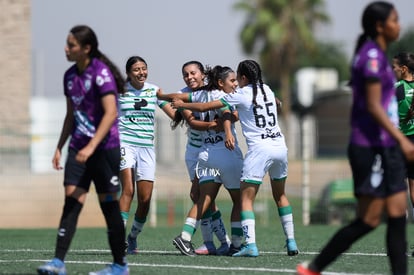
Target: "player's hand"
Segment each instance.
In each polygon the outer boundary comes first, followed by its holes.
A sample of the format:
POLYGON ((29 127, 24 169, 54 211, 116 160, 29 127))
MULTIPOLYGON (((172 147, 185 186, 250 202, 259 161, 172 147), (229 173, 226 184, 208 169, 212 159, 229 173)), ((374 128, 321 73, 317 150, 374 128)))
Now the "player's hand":
POLYGON ((223 122, 221 118, 215 118, 213 122, 215 123, 215 127, 212 127, 212 129, 216 131, 218 134, 218 132, 222 132, 224 131, 223 122))
POLYGON ((156 93, 157 98, 160 98, 163 94, 163 93, 162 89, 158 89, 156 93))
POLYGON ((282 108, 282 101, 281 101, 276 97, 275 96, 275 100, 277 108, 280 109, 282 108))
POLYGON ((61 151, 61 150, 57 148, 55 151, 52 161, 53 168, 56 170, 61 170, 64 168, 60 165, 61 151))
POLYGON ((175 109, 182 108, 184 103, 181 99, 175 98, 174 98, 171 103, 171 106, 175 109))
POLYGON ((226 148, 230 150, 234 150, 235 146, 235 139, 233 135, 231 134, 227 135, 226 134, 225 144, 226 148))
POLYGON ((94 151, 94 147, 87 144, 85 147, 78 151, 78 152, 75 158, 79 163, 86 163, 86 162, 91 155, 92 155, 94 151))

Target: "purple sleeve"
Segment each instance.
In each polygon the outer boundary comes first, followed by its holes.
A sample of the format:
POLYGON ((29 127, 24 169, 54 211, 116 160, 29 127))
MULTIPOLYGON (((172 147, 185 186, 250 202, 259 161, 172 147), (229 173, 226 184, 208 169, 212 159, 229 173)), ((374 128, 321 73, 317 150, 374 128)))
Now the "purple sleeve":
POLYGON ((98 87, 100 95, 102 96, 110 92, 117 92, 117 89, 116 82, 112 73, 106 65, 102 64, 101 65, 96 71, 96 75, 95 82, 97 87, 98 87))
POLYGON ((361 55, 361 65, 363 75, 365 79, 380 79, 381 77, 382 71, 382 67, 387 63, 383 61, 383 56, 379 53, 377 49, 373 48, 370 48, 365 54, 361 55))

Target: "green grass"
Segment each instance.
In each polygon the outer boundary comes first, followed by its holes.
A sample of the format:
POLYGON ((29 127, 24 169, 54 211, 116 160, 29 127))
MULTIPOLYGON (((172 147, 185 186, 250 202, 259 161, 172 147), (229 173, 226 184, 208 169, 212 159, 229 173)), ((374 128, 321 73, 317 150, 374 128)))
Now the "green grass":
MULTIPOLYGON (((172 239, 180 233, 184 215, 184 207, 175 207, 182 208, 183 212, 177 212, 173 226, 167 226, 166 215, 168 211, 160 204, 158 208, 159 212, 159 220, 157 228, 145 227, 139 238, 140 254, 127 256, 130 267, 130 274, 264 274, 272 273, 294 274, 295 266, 303 261, 312 259, 326 242, 339 227, 322 225, 303 226, 300 220, 300 212, 298 202, 293 200, 294 209, 298 209, 295 215, 295 227, 296 239, 301 253, 295 257, 288 257, 284 248, 285 238, 277 215, 272 207, 267 213, 268 220, 264 221, 266 217, 261 217, 262 221, 258 221, 256 230, 258 247, 261 254, 256 258, 236 258, 221 256, 202 256, 192 257, 182 256, 172 245, 172 239)), ((56 234, 56 229, 1 229, 0 234, 0 274, 35 274, 36 267, 53 257, 56 234)), ((365 274, 389 274, 389 265, 385 250, 385 225, 381 225, 379 228, 358 242, 326 270, 332 274, 344 273, 365 274)), ((92 270, 99 270, 112 261, 106 237, 105 228, 79 228, 76 234, 66 259, 68 274, 86 274, 92 270)), ((228 230, 228 201, 219 201, 228 230)), ((414 242, 414 226, 409 223, 407 233, 409 244, 414 242)), ((200 233, 196 232, 193 241, 195 246, 200 245, 201 241, 200 233)), ((409 256, 409 274, 414 274, 413 258, 409 256)), ((274 206, 269 203, 269 207, 274 206)))

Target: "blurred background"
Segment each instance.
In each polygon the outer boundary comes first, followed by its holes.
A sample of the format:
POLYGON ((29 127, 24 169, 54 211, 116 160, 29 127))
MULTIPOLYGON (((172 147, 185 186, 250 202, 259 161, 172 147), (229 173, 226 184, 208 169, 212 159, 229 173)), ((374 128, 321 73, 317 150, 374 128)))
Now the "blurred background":
MULTIPOLYGON (((289 146, 289 175, 287 185, 287 193, 296 203, 295 211, 298 220, 304 223, 340 223, 349 218, 353 205, 351 176, 346 157, 346 149, 349 131, 350 92, 346 85, 349 77, 349 64, 357 36, 361 33, 360 20, 363 8, 372 1, 300 0, 285 1, 263 0, 165 1, 161 0, 139 1, 26 0, 22 1, 0 0, 1 65, 0 100, 0 200, 2 204, 0 211, 0 228, 56 227, 63 202, 62 171, 52 171, 51 160, 66 112, 62 86, 63 74, 71 64, 66 61, 64 49, 68 32, 75 24, 88 24, 97 34, 101 50, 124 71, 125 63, 130 55, 141 55, 149 65, 149 81, 163 88, 165 92, 175 92, 184 86, 181 73, 182 64, 190 60, 198 60, 207 65, 226 65, 235 69, 242 59, 255 59, 261 64, 265 81, 283 102, 279 120, 289 146)), ((166 116, 160 112, 157 116, 157 170, 156 191, 150 224, 172 223, 175 218, 182 219, 190 207, 189 192, 190 184, 184 164, 185 128, 172 131, 166 116)), ((392 1, 399 13, 402 30, 399 41, 392 46, 389 52, 390 57, 400 51, 414 51, 414 20, 411 13, 412 3, 404 0, 392 1)), ((105 225, 93 191, 78 225, 87 227, 105 225)), ((266 222, 268 213, 275 210, 268 197, 269 184, 265 183, 261 188, 256 205, 257 215, 263 214, 266 222)), ((219 197, 226 201, 228 195, 222 190, 219 197)), ((241 147, 246 150, 240 130, 241 147)))

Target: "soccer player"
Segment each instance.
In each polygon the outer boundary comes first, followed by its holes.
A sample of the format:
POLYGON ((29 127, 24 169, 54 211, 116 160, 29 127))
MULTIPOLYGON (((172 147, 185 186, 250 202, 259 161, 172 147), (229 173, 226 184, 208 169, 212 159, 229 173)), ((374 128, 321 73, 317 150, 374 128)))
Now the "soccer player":
MULTIPOLYGON (((241 246, 243 236, 240 221, 240 180, 242 165, 242 153, 236 142, 235 149, 231 151, 226 149, 225 144, 225 132, 221 129, 210 129, 201 132, 202 147, 199 153, 196 169, 196 173, 199 178, 199 183, 200 195, 198 201, 193 206, 188 214, 181 234, 173 240, 173 244, 185 255, 193 256, 195 253, 191 243, 191 239, 196 229, 197 225, 196 221, 200 219, 209 209, 211 204, 215 199, 222 184, 228 191, 231 197, 233 204, 231 215, 231 222, 232 240, 231 247, 233 251, 241 246)), ((188 94, 172 94, 164 95, 158 94, 159 98, 170 100, 176 97, 181 97, 189 100, 193 102, 208 102, 222 97, 227 93, 233 92, 237 86, 236 76, 233 70, 228 67, 217 66, 207 70, 208 84, 201 90, 188 94)), ((225 131, 231 131, 235 136, 235 129, 231 117, 233 113, 228 107, 221 110, 213 110, 200 113, 200 120, 212 122, 225 116, 229 116, 230 120, 225 120, 225 131)), ((228 254, 226 250, 219 254, 228 254)), ((220 122, 217 126, 221 126, 220 122)))
MULTIPOLYGON (((172 128, 174 129, 184 121, 188 124, 187 135, 187 141, 185 155, 185 161, 189 177, 191 182, 190 197, 194 204, 198 201, 200 193, 199 186, 199 180, 196 175, 196 167, 200 150, 202 146, 202 141, 201 136, 203 131, 211 129, 217 125, 215 121, 207 122, 200 120, 200 113, 187 110, 178 110, 176 114, 172 128)), ((197 223, 200 223, 200 230, 202 235, 203 243, 199 248, 195 249, 195 253, 201 255, 214 255, 218 254, 222 255, 228 253, 230 242, 221 215, 220 211, 214 202, 212 202, 210 208, 197 223), (213 232, 220 242, 220 247, 216 248, 213 241, 213 232)), ((186 62, 182 66, 182 73, 183 79, 186 85, 180 92, 185 93, 190 93, 204 87, 205 83, 205 69, 202 63, 195 60, 186 62)))
POLYGON ((120 94, 118 101, 119 109, 119 128, 121 144, 121 152, 120 175, 122 187, 122 191, 120 199, 120 209, 125 228, 129 217, 129 213, 135 190, 138 202, 131 230, 127 237, 127 254, 137 254, 137 237, 142 230, 146 221, 150 206, 155 177, 156 159, 154 148, 155 112, 157 105, 173 120, 175 112, 168 102, 157 100, 156 93, 160 88, 153 84, 146 82, 148 75, 148 67, 146 62, 141 56, 132 56, 127 60, 126 65, 127 82, 125 91, 120 94))
POLYGON ((125 232, 119 208, 118 193, 120 186, 119 182, 120 144, 117 119, 117 92, 124 90, 124 81, 119 71, 109 59, 99 51, 97 38, 94 32, 90 27, 83 25, 73 26, 68 35, 65 50, 67 60, 76 63, 64 73, 64 92, 67 104, 67 110, 57 147, 52 162, 55 170, 61 170, 60 160, 62 148, 70 136, 69 151, 65 166, 64 177, 65 200, 57 236, 54 259, 37 268, 38 274, 46 275, 66 275, 64 260, 76 230, 78 218, 84 203, 92 181, 98 194, 100 206, 106 221, 109 243, 113 258, 113 263, 103 270, 89 273, 91 275, 102 275, 106 274, 121 275, 129 275, 129 269, 126 262, 124 245, 125 237, 125 232))
POLYGON ((391 266, 391 274, 407 274, 406 237, 406 212, 407 202, 406 198, 405 163, 404 155, 411 162, 414 158, 414 145, 398 128, 398 108, 395 87, 395 77, 385 52, 389 44, 399 37, 400 27, 397 12, 392 3, 378 1, 368 4, 362 13, 362 22, 363 32, 357 42, 351 69, 351 85, 353 93, 353 102, 351 116, 351 134, 348 149, 348 156, 353 176, 354 186, 354 192, 357 199, 357 216, 355 220, 338 231, 330 240, 316 257, 308 264, 301 264, 297 266, 297 273, 303 275, 310 275, 319 274, 340 255, 351 247, 353 243, 373 230, 380 224, 385 211, 387 218, 387 227, 386 238, 387 252, 391 266))
MULTIPOLYGON (((236 257, 244 256, 256 258, 259 254, 256 244, 255 233, 255 218, 253 210, 254 200, 265 175, 269 172, 273 197, 278 208, 278 212, 286 238, 287 253, 291 256, 298 254, 298 250, 294 237, 294 227, 292 209, 285 193, 285 184, 288 166, 287 149, 283 135, 280 130, 277 119, 276 101, 274 94, 268 86, 263 83, 259 64, 253 60, 245 60, 239 63, 237 70, 237 79, 240 88, 234 93, 228 94, 219 100, 203 103, 185 103, 177 98, 172 101, 173 108, 184 108, 201 112, 212 109, 217 109, 226 106, 233 106, 238 112, 243 134, 246 139, 248 149, 243 164, 243 170, 241 180, 241 223, 246 244, 240 251, 231 256, 236 257)), ((235 149, 235 139, 230 132, 226 132, 226 148, 235 149)))
MULTIPOLYGON (((405 52, 403 52, 396 55, 393 59, 393 70, 398 81, 396 84, 396 91, 398 104, 399 118, 399 128, 414 144, 414 102, 413 98, 414 94, 414 54, 405 52)), ((412 210, 412 214, 414 217, 414 165, 408 162, 407 163, 407 174, 412 210)))

